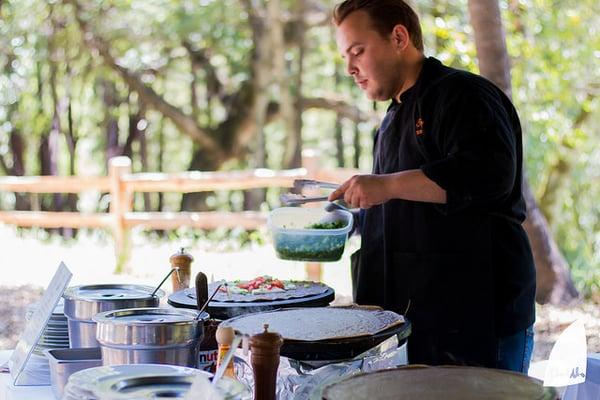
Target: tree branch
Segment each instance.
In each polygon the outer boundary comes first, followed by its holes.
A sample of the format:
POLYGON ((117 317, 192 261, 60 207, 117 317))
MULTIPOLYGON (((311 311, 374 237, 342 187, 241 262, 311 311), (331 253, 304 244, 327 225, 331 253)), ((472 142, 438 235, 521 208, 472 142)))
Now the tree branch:
POLYGON ((335 111, 343 117, 348 119, 356 123, 363 122, 370 122, 377 123, 378 119, 377 115, 374 113, 368 113, 363 111, 356 107, 349 104, 343 100, 340 99, 321 97, 315 98, 302 98, 303 110, 315 108, 325 109, 335 111))
POLYGON ((137 92, 144 102, 158 111, 168 118, 185 134, 201 145, 206 149, 214 153, 217 158, 224 158, 223 152, 218 144, 208 131, 198 125, 196 121, 191 117, 183 113, 179 109, 168 102, 150 87, 145 85, 138 76, 119 64, 110 53, 108 46, 103 40, 92 32, 87 23, 81 16, 81 7, 76 0, 64 0, 73 6, 75 10, 75 16, 87 44, 98 51, 108 66, 118 72, 131 89, 137 92))
POLYGON ((186 49, 190 55, 194 63, 205 71, 206 77, 206 84, 208 92, 211 96, 215 96, 222 100, 224 95, 223 83, 219 79, 215 69, 210 62, 210 55, 207 49, 200 49, 196 50, 191 42, 185 40, 182 44, 186 49))

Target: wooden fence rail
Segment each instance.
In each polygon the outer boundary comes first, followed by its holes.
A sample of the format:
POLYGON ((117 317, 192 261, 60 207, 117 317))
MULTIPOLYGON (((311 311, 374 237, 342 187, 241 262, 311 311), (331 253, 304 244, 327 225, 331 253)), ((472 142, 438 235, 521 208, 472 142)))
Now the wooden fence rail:
MULTIPOLYGON (((335 182, 341 182, 360 171, 353 169, 321 169, 317 151, 306 151, 303 155, 303 168, 284 170, 257 169, 253 170, 224 172, 218 171, 203 172, 193 171, 178 173, 131 173, 131 159, 124 157, 115 157, 109 161, 109 173, 107 177, 43 176, 28 176, 24 177, 0 176, 0 191, 20 193, 76 193, 95 190, 110 193, 110 205, 108 213, 51 212, 35 211, 0 211, 0 222, 25 227, 60 228, 109 228, 113 234, 117 272, 123 272, 127 267, 131 249, 130 242, 130 228, 141 225, 151 229, 175 229, 183 226, 207 229, 214 229, 218 227, 254 229, 264 225, 267 219, 266 213, 254 211, 230 212, 133 212, 133 193, 138 192, 172 192, 183 193, 222 190, 245 190, 261 188, 291 187, 295 179, 307 178, 335 182)), ((320 267, 313 265, 306 265, 310 277, 319 279, 320 267)))

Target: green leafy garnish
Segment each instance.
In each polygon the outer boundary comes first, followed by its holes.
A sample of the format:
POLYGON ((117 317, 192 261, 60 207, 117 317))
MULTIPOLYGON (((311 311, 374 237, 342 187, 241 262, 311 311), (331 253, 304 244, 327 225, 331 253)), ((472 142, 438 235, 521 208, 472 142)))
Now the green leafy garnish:
POLYGON ((338 221, 328 222, 319 222, 306 226, 305 229, 338 229, 342 228, 346 226, 346 222, 342 220, 336 220, 338 221))

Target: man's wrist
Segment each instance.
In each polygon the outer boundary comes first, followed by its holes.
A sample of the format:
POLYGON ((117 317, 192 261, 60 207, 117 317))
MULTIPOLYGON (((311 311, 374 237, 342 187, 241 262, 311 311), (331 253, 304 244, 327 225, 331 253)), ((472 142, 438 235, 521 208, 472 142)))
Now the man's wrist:
POLYGON ((384 179, 384 191, 386 200, 396 199, 400 199, 404 198, 403 190, 405 185, 403 183, 406 177, 405 178, 406 171, 400 171, 400 172, 383 175, 384 179))

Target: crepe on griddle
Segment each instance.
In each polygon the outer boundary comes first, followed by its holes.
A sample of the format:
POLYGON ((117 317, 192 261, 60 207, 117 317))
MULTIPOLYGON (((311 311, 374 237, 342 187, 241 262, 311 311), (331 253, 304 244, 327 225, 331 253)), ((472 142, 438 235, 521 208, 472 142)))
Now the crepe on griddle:
MULTIPOLYGON (((295 281, 296 288, 278 292, 254 294, 225 293, 220 291, 215 295, 212 301, 219 302, 258 302, 284 300, 295 299, 319 295, 324 293, 330 288, 326 285, 321 283, 308 281, 295 281)), ((192 299, 196 299, 195 288, 186 289, 186 295, 192 299)), ((213 293, 219 283, 215 282, 210 284, 208 289, 209 295, 213 293)))
POLYGON ((417 367, 407 367, 364 374, 344 379, 325 387, 321 397, 326 400, 355 400, 404 399, 453 400, 540 400, 548 398, 541 383, 524 375, 512 372, 472 367, 417 367))
POLYGON ((241 333, 251 335, 261 333, 265 324, 269 324, 269 331, 278 333, 286 340, 309 341, 317 341, 368 336, 379 333, 404 322, 403 317, 391 311, 377 310, 349 309, 330 307, 305 308, 289 309, 251 314, 234 318, 223 322, 224 326, 230 326, 241 333))

